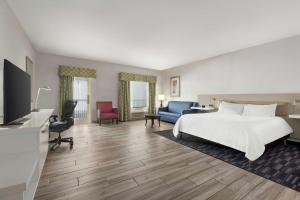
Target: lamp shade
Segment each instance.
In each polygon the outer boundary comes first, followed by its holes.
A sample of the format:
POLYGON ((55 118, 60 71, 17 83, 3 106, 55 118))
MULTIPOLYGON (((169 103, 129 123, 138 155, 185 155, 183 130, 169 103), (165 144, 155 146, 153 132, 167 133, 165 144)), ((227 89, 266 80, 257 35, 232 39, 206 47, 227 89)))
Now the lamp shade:
POLYGON ((42 90, 49 91, 53 90, 48 86, 42 86, 44 87, 40 87, 38 90, 35 101, 34 108, 33 112, 38 112, 39 110, 37 106, 38 105, 38 101, 41 89, 42 90))
POLYGON ((158 100, 162 100, 161 101, 165 100, 165 95, 161 94, 159 95, 158 96, 158 100))

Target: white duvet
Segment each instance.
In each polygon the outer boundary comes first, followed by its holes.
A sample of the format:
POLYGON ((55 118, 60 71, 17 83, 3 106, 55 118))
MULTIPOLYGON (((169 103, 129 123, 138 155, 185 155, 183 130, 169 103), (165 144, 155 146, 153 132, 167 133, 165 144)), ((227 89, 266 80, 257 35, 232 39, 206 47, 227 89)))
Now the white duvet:
POLYGON ((215 113, 193 114, 182 115, 175 124, 173 131, 174 136, 176 137, 180 136, 180 132, 186 133, 236 149, 240 151, 245 152, 245 156, 252 161, 257 159, 264 153, 265 145, 289 134, 293 131, 292 129, 285 120, 279 117, 256 117, 244 116, 236 114, 224 114, 216 112, 215 113))

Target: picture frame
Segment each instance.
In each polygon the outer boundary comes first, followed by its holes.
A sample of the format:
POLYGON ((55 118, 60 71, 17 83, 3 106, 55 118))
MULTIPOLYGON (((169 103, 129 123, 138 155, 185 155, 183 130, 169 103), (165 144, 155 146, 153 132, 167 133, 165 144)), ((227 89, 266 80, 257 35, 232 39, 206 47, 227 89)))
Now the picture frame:
POLYGON ((180 97, 180 76, 173 76, 175 77, 171 77, 170 80, 170 96, 173 97, 180 97))

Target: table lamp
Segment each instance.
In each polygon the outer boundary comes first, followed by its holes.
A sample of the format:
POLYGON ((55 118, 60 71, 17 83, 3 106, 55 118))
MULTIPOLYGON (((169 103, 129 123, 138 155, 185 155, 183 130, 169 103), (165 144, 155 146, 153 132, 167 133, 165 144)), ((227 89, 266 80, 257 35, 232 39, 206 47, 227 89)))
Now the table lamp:
POLYGON ((165 99, 165 95, 161 94, 159 96, 158 94, 158 98, 160 101, 160 107, 163 107, 163 102, 165 99))
POLYGON ((38 90, 35 102, 34 108, 35 109, 31 111, 33 112, 37 112, 40 110, 37 108, 39 96, 41 90, 49 91, 53 90, 48 86, 42 86, 44 87, 40 87, 38 90))

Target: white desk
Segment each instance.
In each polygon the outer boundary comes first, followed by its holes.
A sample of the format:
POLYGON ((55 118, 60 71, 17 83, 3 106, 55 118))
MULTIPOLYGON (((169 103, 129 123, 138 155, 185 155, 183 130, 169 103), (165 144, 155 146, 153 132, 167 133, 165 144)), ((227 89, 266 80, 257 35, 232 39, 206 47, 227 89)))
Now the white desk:
POLYGON ((22 125, 4 127, 0 127, 0 200, 32 200, 34 196, 47 154, 48 150, 48 133, 42 130, 46 128, 48 119, 54 111, 53 109, 43 109, 38 112, 34 112, 28 115, 29 120, 22 125))

